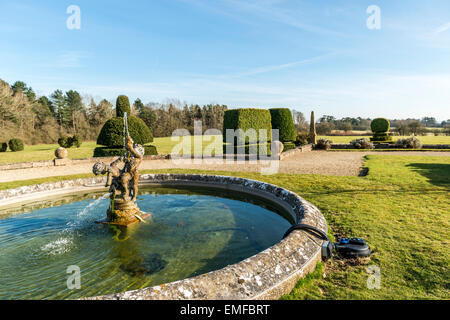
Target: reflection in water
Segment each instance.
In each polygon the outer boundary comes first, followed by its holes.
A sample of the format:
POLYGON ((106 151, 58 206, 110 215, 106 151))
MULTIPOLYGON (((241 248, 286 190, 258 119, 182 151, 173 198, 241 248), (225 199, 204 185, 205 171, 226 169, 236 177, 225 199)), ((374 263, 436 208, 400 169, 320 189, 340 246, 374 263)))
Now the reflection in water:
POLYGON ((213 190, 159 189, 143 187, 137 201, 143 211, 152 213, 152 218, 145 223, 122 227, 97 224, 93 222, 102 218, 109 204, 107 199, 100 193, 83 198, 77 195, 66 204, 53 207, 45 207, 0 219, 0 299, 68 299, 114 293, 141 288, 182 279, 224 267, 255 254, 279 241, 290 223, 278 214, 278 209, 253 198, 242 199, 243 195, 229 194, 220 196, 213 190), (66 269, 72 264, 80 267, 82 280, 80 290, 69 290, 66 285, 67 277, 66 269))

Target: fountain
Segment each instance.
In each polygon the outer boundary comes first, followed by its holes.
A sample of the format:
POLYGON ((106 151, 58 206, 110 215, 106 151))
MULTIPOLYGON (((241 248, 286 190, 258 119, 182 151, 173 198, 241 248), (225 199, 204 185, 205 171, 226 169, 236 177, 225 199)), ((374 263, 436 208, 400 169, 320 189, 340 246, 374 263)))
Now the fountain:
POLYGON ((147 213, 142 213, 136 203, 136 199, 138 194, 138 189, 139 173, 138 169, 143 159, 145 149, 140 144, 134 144, 132 139, 128 131, 127 114, 125 111, 124 116, 124 155, 120 157, 108 165, 103 162, 98 162, 93 165, 93 173, 96 175, 108 174, 107 178, 106 187, 110 187, 109 191, 110 195, 110 205, 107 211, 107 218, 96 222, 100 223, 127 226, 139 222, 146 222, 143 220, 151 215, 147 213), (122 169, 118 168, 121 161, 123 165, 122 169))
POLYGON ((308 224, 326 232, 327 226, 325 219, 316 207, 289 190, 268 183, 236 177, 200 174, 139 174, 139 168, 144 156, 144 148, 134 142, 128 131, 127 118, 124 114, 123 153, 109 165, 98 161, 93 167, 94 177, 60 181, 0 190, 0 295, 0 299, 74 299, 78 298, 113 299, 275 299, 291 291, 299 278, 312 271, 321 257, 322 241, 303 231, 296 230, 283 239, 285 232, 294 224, 308 224), (80 290, 67 287, 67 267, 75 264, 81 269, 82 277, 80 290), (142 212, 151 212, 151 223, 141 223, 150 215, 142 212), (107 227, 93 222, 106 223, 107 227))

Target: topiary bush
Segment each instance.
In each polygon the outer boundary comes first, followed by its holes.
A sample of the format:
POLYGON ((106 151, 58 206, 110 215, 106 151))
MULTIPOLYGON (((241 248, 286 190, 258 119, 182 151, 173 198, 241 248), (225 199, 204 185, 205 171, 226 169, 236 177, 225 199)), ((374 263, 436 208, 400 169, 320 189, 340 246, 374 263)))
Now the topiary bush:
POLYGON ((229 129, 235 130, 240 129, 243 131, 235 138, 234 145, 243 145, 251 143, 266 142, 271 141, 271 131, 272 127, 271 120, 271 116, 269 110, 263 109, 234 109, 225 111, 224 115, 223 130, 223 141, 229 143, 233 141, 226 141, 226 131, 229 129), (244 132, 250 129, 256 130, 256 140, 245 137, 244 132), (263 129, 267 131, 266 137, 260 135, 259 130, 263 129))
POLYGON ((14 152, 20 151, 24 150, 24 145, 22 140, 18 139, 11 139, 8 144, 11 151, 14 152))
POLYGON ((400 147, 401 148, 405 148, 420 149, 423 147, 422 142, 418 139, 415 137, 414 136, 404 139, 400 139, 396 142, 396 146, 400 147))
POLYGON ((131 111, 129 99, 128 97, 124 95, 119 95, 116 101, 116 116, 119 117, 123 117, 125 112, 127 113, 127 116, 131 116, 131 111))
POLYGON ((359 149, 374 149, 374 144, 369 141, 368 139, 364 138, 360 139, 352 140, 350 143, 354 148, 359 149))
POLYGON ((296 146, 300 146, 308 144, 309 134, 310 133, 304 132, 300 133, 296 136, 295 144, 296 146))
POLYGON ((315 148, 321 150, 330 150, 331 148, 332 141, 331 140, 323 139, 319 139, 315 145, 315 148))
MULTIPOLYGON (((120 156, 124 155, 124 150, 123 148, 115 147, 98 147, 94 149, 94 157, 113 157, 120 156)), ((145 155, 158 155, 156 146, 151 145, 147 145, 145 146, 144 147, 145 151, 145 155)))
POLYGON ((279 141, 283 142, 290 142, 295 141, 296 138, 295 127, 291 111, 287 108, 274 108, 269 110, 271 115, 271 119, 272 129, 279 129, 279 141))
MULTIPOLYGON (((116 117, 107 121, 102 128, 99 135, 97 140, 97 144, 110 147, 123 147, 124 140, 123 133, 124 127, 123 122, 123 118, 116 117)), ((144 145, 148 143, 153 142, 153 136, 150 130, 143 120, 135 116, 127 117, 129 133, 132 138, 134 142, 139 144, 144 145)))
POLYGON ((8 144, 5 142, 4 142, 0 144, 0 152, 6 152, 8 148, 8 144))
POLYGON ((388 133, 390 129, 390 121, 384 118, 377 118, 371 121, 371 129, 373 133, 373 137, 370 140, 374 142, 382 142, 391 141, 393 137, 390 137, 388 133))

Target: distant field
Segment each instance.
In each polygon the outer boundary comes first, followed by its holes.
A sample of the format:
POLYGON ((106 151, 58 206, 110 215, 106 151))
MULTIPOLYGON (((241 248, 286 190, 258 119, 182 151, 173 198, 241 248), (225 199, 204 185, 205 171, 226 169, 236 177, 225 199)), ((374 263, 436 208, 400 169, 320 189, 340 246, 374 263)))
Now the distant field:
MULTIPOLYGON (((60 146, 56 144, 42 144, 31 146, 25 146, 25 150, 20 152, 10 152, 0 153, 0 164, 49 160, 54 159, 54 150, 60 146)), ((93 150, 97 146, 95 142, 83 142, 80 148, 69 148, 69 158, 74 159, 78 159, 89 158, 93 156, 93 150)), ((157 148, 158 154, 170 154, 173 148, 179 144, 182 140, 176 141, 172 141, 172 137, 165 137, 161 138, 155 138, 153 143, 157 148)), ((222 136, 204 136, 203 141, 202 150, 216 148, 216 154, 222 154, 222 136)), ((450 144, 450 136, 426 136, 418 138, 425 144, 450 144)), ((363 138, 363 136, 321 136, 318 138, 326 138, 336 143, 346 143, 358 138, 363 138)), ((189 151, 189 140, 191 145, 190 146, 191 154, 202 154, 201 150, 194 150, 194 141, 197 143, 201 141, 202 136, 187 138, 184 145, 189 151)), ((394 140, 396 140, 403 137, 395 137, 394 140)), ((370 138, 366 136, 365 138, 370 138)))
MULTIPOLYGON (((450 144, 450 136, 420 136, 416 137, 424 144, 450 144)), ((367 138, 368 140, 371 136, 319 136, 319 138, 325 138, 332 141, 334 143, 348 143, 353 140, 363 138, 367 138)), ((392 138, 395 141, 402 138, 407 138, 410 136, 396 136, 392 138)))

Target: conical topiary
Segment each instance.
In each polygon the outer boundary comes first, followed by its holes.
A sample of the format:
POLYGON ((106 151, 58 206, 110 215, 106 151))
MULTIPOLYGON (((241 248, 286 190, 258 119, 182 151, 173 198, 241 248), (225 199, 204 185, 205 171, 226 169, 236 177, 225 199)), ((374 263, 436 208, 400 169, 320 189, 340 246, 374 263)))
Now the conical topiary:
POLYGON ((116 116, 119 117, 123 117, 125 112, 126 112, 128 116, 131 116, 131 111, 129 99, 128 97, 124 95, 121 95, 117 98, 116 103, 116 116))
POLYGON ((316 131, 315 120, 314 111, 311 112, 310 128, 309 139, 309 143, 313 144, 317 144, 317 136, 316 131))
POLYGON ((116 117, 112 118, 105 123, 101 130, 97 140, 97 144, 110 147, 116 147, 118 148, 123 147, 124 140, 123 133, 124 129, 123 118, 124 113, 127 112, 128 127, 129 133, 134 142, 143 145, 150 142, 153 142, 153 136, 150 130, 143 120, 138 117, 132 116, 131 115, 129 100, 127 96, 122 95, 117 98, 116 109, 116 117))

